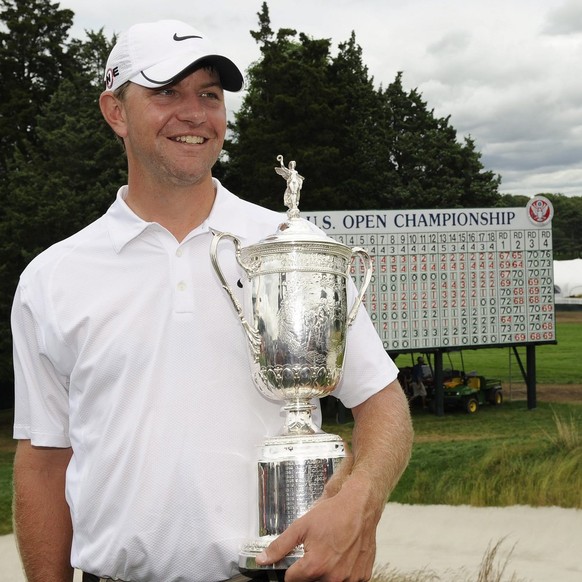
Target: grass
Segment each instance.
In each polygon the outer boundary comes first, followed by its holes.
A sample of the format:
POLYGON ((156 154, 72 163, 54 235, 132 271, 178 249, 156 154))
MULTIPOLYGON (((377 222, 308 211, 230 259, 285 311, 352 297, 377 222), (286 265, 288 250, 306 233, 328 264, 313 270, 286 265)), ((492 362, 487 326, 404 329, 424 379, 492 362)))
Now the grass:
POLYGON ((547 434, 548 439, 556 448, 568 451, 574 451, 582 446, 582 432, 579 420, 574 415, 572 410, 567 418, 561 417, 555 410, 553 414, 556 430, 556 434, 547 434))
MULTIPOLYGON (((540 403, 536 409, 528 411, 526 402, 511 402, 498 407, 483 407, 475 416, 457 412, 440 417, 420 412, 414 415, 415 439, 411 461, 390 499, 396 502, 411 504, 440 504, 484 506, 508 506, 517 504, 582 508, 582 404, 555 404, 540 403)), ((350 443, 352 423, 342 425, 326 425, 325 430, 339 434, 350 443)))
POLYGON ((0 410, 0 535, 6 534, 12 532, 12 467, 14 455, 15 445, 12 439, 12 410, 0 410))

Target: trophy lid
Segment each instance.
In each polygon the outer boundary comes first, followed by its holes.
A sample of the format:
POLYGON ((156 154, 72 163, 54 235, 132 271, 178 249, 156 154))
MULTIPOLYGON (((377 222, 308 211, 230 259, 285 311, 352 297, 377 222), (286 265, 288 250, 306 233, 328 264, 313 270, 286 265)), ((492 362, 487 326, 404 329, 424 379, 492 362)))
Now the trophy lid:
POLYGON ((297 216, 286 220, 279 225, 275 233, 265 238, 264 242, 276 241, 280 242, 292 240, 303 240, 310 241, 329 240, 323 233, 315 231, 311 223, 307 220, 297 216))

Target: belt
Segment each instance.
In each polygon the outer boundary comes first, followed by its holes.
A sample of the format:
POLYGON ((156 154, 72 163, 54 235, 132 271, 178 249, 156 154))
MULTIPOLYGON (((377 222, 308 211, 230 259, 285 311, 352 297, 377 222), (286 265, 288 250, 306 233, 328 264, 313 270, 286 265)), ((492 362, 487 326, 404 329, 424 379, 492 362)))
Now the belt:
MULTIPOLYGON (((83 571, 82 582, 112 582, 113 579, 109 578, 103 578, 97 575, 92 574, 84 572, 83 571)), ((122 582, 124 581, 118 580, 116 581, 118 582, 122 582)))
MULTIPOLYGON (((224 582, 284 582, 285 574, 285 570, 263 570, 265 571, 260 571, 251 577, 246 576, 242 574, 237 575, 224 582)), ((112 582, 113 578, 105 578, 92 574, 83 572, 82 582, 112 582)), ((116 582, 124 582, 119 580, 116 582)))

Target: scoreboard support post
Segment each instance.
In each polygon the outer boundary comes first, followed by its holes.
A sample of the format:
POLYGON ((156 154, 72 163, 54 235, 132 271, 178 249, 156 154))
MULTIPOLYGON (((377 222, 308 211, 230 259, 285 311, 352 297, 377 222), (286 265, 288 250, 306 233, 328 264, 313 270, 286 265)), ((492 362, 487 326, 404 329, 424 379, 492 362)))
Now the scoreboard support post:
POLYGON ((528 409, 535 409, 537 405, 536 388, 537 383, 536 368, 536 356, 535 345, 528 345, 526 348, 526 368, 524 368, 522 361, 516 346, 511 346, 523 379, 526 385, 527 401, 528 409))
POLYGON ((438 416, 444 416, 444 394, 443 371, 443 354, 441 350, 434 351, 434 382, 435 404, 435 414, 438 416))
POLYGON ((535 409, 537 405, 536 400, 536 385, 537 381, 536 376, 536 356, 535 345, 526 345, 527 371, 526 379, 527 393, 527 401, 528 409, 535 409))

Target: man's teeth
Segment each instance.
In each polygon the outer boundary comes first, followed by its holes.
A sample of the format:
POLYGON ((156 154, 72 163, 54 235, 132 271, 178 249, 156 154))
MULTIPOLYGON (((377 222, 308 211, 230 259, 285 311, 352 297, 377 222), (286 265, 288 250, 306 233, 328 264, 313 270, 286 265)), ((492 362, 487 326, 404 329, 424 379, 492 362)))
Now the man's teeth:
POLYGON ((200 144, 204 142, 204 138, 199 136, 193 136, 189 135, 187 136, 180 136, 175 138, 176 141, 184 143, 193 144, 200 144))

